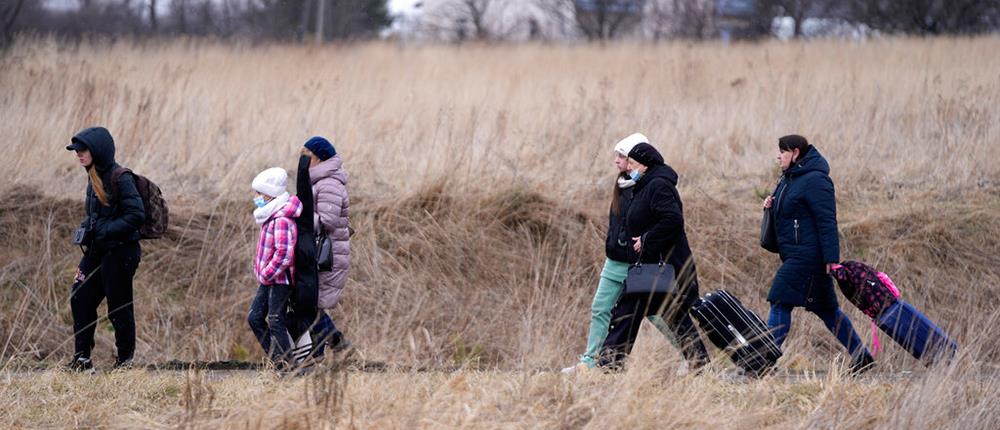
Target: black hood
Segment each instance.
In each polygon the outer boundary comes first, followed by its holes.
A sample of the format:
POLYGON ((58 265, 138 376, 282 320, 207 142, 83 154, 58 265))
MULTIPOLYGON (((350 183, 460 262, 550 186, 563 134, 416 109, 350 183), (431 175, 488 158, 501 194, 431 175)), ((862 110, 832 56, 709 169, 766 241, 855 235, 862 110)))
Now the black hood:
POLYGON ((824 174, 828 175, 831 170, 827 161, 819 152, 815 147, 811 147, 809 151, 799 160, 792 164, 784 173, 786 176, 793 177, 800 176, 806 173, 814 171, 818 171, 824 174))
POLYGON ((115 165, 115 147, 113 139, 111 135, 105 127, 92 127, 83 130, 76 134, 72 139, 73 143, 85 146, 90 152, 93 160, 93 165, 101 172, 106 171, 110 168, 115 165))
POLYGON ((642 187, 656 178, 663 178, 670 182, 675 187, 677 186, 679 178, 677 172, 668 165, 664 164, 652 166, 647 169, 647 170, 637 182, 635 187, 638 189, 642 187))

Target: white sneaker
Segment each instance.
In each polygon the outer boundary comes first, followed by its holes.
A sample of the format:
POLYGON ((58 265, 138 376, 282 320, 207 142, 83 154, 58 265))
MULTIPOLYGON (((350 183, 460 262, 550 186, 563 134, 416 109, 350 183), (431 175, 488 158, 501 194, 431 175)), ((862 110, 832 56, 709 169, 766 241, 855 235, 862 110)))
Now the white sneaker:
POLYGON ((675 372, 675 375, 681 377, 685 376, 690 373, 690 369, 689 365, 687 361, 683 361, 678 367, 675 372))
POLYGON ((568 374, 581 373, 586 372, 591 370, 590 366, 585 363, 581 362, 573 366, 564 368, 561 371, 562 374, 568 374))
POLYGON ((76 357, 66 366, 68 370, 90 375, 95 374, 96 370, 93 365, 91 359, 87 357, 76 357))

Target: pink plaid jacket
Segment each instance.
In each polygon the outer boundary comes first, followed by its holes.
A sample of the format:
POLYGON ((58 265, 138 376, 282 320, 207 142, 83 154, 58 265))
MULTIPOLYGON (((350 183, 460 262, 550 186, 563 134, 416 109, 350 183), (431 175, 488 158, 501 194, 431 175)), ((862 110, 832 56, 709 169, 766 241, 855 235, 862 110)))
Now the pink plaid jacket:
POLYGON ((261 285, 292 285, 294 277, 294 252, 297 240, 297 227, 294 219, 302 213, 302 204, 296 196, 292 196, 286 204, 275 212, 262 226, 257 247, 254 267, 256 278, 261 285))

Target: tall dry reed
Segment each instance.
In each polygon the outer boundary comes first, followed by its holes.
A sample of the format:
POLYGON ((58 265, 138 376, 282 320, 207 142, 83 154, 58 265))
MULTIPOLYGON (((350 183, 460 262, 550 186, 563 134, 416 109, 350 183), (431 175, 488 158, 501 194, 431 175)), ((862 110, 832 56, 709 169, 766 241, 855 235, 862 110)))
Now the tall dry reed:
MULTIPOLYGON (((383 44, 314 48, 291 46, 232 46, 196 41, 63 45, 51 40, 23 41, 0 59, 0 114, 4 118, 8 176, 0 191, 0 357, 5 366, 0 393, 12 393, 16 403, 5 412, 15 424, 83 425, 298 426, 389 426, 690 427, 759 425, 785 427, 995 427, 998 296, 1000 212, 1000 75, 999 40, 984 38, 789 43, 568 46, 399 47, 383 44), (798 313, 780 367, 794 373, 835 370, 802 380, 771 379, 745 384, 726 383, 723 359, 705 376, 675 376, 678 359, 656 336, 647 335, 627 374, 566 379, 532 370, 569 365, 581 351, 600 264, 612 176, 611 146, 634 130, 646 133, 681 175, 680 189, 703 290, 727 288, 760 314, 767 311, 764 295, 779 261, 756 246, 760 197, 774 185, 776 138, 794 132, 806 135, 830 159, 837 188, 843 257, 867 260, 893 276, 906 298, 948 329, 964 347, 956 363, 929 373, 894 344, 879 357, 878 376, 870 380, 845 379, 839 372, 844 353, 818 320, 798 313), (353 245, 351 273, 343 308, 333 315, 365 359, 385 362, 397 369, 458 366, 468 370, 454 374, 390 373, 284 383, 267 376, 146 375, 133 381, 114 374, 89 382, 54 371, 27 378, 16 370, 25 363, 58 364, 72 352, 67 288, 80 253, 67 240, 81 217, 85 175, 63 148, 74 131, 93 124, 107 125, 118 142, 118 160, 162 185, 174 212, 172 231, 162 240, 146 242, 135 289, 141 361, 260 359, 244 318, 254 283, 249 267, 256 231, 250 217, 249 181, 260 169, 276 165, 292 170, 300 143, 315 133, 331 137, 351 174, 353 245), (113 393, 106 408, 90 408, 78 401, 116 388, 139 394, 138 404, 113 393), (139 412, 119 417, 112 407, 128 404, 139 412)), ((98 329, 97 364, 109 362, 114 342, 108 323, 98 329)), ((848 309, 857 328, 868 337, 864 315, 848 309)))

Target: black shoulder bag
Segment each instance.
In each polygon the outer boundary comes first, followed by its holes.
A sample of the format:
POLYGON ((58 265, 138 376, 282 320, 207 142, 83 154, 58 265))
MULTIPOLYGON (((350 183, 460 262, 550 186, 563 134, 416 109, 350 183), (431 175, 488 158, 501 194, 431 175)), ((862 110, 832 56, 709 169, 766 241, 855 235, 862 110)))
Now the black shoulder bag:
POLYGON ((317 244, 316 254, 317 256, 317 266, 319 272, 327 272, 332 270, 333 266, 332 244, 331 243, 323 225, 321 216, 316 213, 320 220, 320 230, 316 240, 317 244))
MULTIPOLYGON (((770 252, 775 253, 779 252, 777 235, 773 210, 779 202, 781 195, 772 194, 772 205, 768 208, 764 208, 762 218, 760 234, 760 246, 770 252)), ((783 194, 785 190, 779 181, 778 187, 782 187, 779 192, 783 194)))
POLYGON ((774 218, 770 207, 763 209, 763 214, 760 233, 760 246, 766 250, 774 253, 778 253, 778 243, 776 234, 774 218))
POLYGON ((643 252, 640 249, 639 260, 628 268, 627 274, 624 284, 624 295, 667 295, 676 293, 676 276, 673 266, 665 262, 661 255, 659 263, 642 263, 641 257, 643 252))
MULTIPOLYGON (((637 262, 629 267, 625 281, 623 295, 661 295, 676 294, 677 290, 676 283, 676 276, 673 266, 666 263, 662 253, 658 263, 642 263, 642 254, 644 250, 640 249, 637 262)), ((676 200, 680 205, 680 197, 675 187, 670 188, 676 200)))

